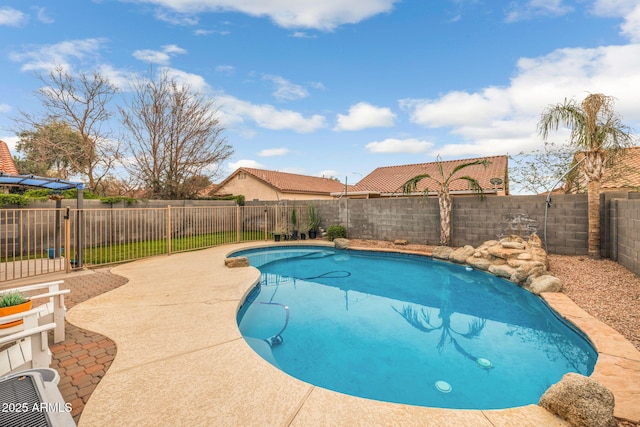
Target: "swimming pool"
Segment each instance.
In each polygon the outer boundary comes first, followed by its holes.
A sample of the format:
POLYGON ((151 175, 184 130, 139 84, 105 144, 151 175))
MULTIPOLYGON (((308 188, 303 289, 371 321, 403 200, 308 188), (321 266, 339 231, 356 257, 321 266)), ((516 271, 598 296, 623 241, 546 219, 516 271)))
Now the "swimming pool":
POLYGON ((465 409, 498 409, 536 403, 547 388, 568 372, 591 374, 598 355, 584 335, 560 319, 537 297, 511 283, 481 271, 467 271, 465 267, 412 255, 335 249, 315 246, 280 246, 235 252, 232 256, 247 256, 251 264, 261 271, 261 282, 249 293, 237 316, 239 328, 249 345, 266 360, 296 378, 327 389, 371 399, 422 406, 465 409))

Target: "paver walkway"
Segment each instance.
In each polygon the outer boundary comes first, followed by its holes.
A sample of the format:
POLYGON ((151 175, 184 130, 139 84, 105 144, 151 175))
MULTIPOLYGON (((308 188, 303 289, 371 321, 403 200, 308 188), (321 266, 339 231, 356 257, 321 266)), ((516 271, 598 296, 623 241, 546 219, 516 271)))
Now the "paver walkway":
MULTIPOLYGON (((77 424, 86 403, 94 390, 110 366, 116 354, 116 344, 108 338, 98 333, 79 328, 66 321, 65 341, 57 344, 53 344, 53 334, 49 334, 49 345, 52 352, 52 359, 51 368, 56 369, 60 375, 60 382, 58 386, 64 400, 72 405, 72 416, 77 424)), ((71 289, 71 293, 66 295, 65 302, 67 309, 71 309, 75 305, 116 288, 126 283, 129 279, 112 274, 105 268, 100 270, 42 276, 18 282, 11 282, 10 287, 22 286, 31 283, 41 283, 54 280, 64 279, 63 289, 71 289)))
MULTIPOLYGON (((102 335, 91 331, 85 330, 66 322, 66 339, 63 343, 53 344, 50 340, 50 346, 52 353, 52 362, 51 367, 58 370, 61 378, 59 388, 64 400, 72 404, 72 413, 76 424, 85 405, 95 388, 107 371, 116 354, 116 344, 108 338, 102 335)), ((65 284, 61 287, 72 289, 65 299, 67 309, 71 309, 75 305, 125 284, 128 280, 123 277, 111 274, 105 270, 99 270, 93 274, 76 276, 70 275, 65 276, 65 284)))

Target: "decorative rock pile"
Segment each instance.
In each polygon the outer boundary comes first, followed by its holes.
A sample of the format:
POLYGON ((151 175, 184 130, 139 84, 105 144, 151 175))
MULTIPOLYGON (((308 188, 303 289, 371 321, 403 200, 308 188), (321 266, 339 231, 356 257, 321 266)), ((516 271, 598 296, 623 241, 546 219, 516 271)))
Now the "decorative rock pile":
POLYGON ((531 234, 526 241, 519 236, 513 235, 498 241, 494 240, 487 241, 475 249, 469 245, 456 249, 442 246, 434 248, 432 258, 446 260, 461 264, 466 264, 474 268, 487 271, 497 276, 505 278, 536 294, 543 292, 559 292, 563 289, 560 280, 548 273, 549 264, 546 252, 542 247, 542 242, 536 234, 531 234))

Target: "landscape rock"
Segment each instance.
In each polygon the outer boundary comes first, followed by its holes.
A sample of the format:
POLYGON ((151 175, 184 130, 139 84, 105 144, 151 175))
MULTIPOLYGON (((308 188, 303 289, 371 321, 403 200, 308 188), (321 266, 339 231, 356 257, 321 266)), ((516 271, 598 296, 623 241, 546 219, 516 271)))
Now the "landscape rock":
POLYGON ((513 274, 515 273, 515 269, 505 264, 506 265, 496 265, 492 264, 488 269, 488 271, 495 275, 499 277, 504 277, 502 278, 510 279, 513 274))
POLYGON ((492 264, 491 261, 485 258, 481 258, 473 256, 468 258, 467 257, 466 264, 467 264, 474 268, 482 270, 487 271, 492 264))
POLYGON ((466 245, 463 247, 455 250, 449 254, 449 260, 461 264, 466 262, 467 258, 473 256, 476 251, 471 245, 466 245))
POLYGON ((562 292, 562 284, 560 280, 554 276, 548 275, 542 275, 532 279, 526 287, 529 291, 537 295, 544 292, 562 292))
POLYGON ((404 246, 408 244, 408 241, 404 239, 398 239, 394 240, 394 242, 395 245, 400 245, 404 246))
POLYGON ((250 265, 247 257, 231 257, 225 259, 225 266, 229 267, 230 268, 247 267, 250 265))
POLYGON ((617 427, 617 422, 613 415, 614 409, 614 394, 594 379, 575 373, 566 373, 559 382, 551 386, 541 397, 538 404, 553 414, 566 421, 572 426, 609 427, 617 427))
POLYGON ((454 249, 450 247, 444 246, 438 246, 433 249, 432 253, 432 257, 437 259, 448 260, 450 255, 453 251, 454 249))
POLYGON ((546 251, 542 247, 542 242, 537 235, 533 234, 526 240, 519 236, 514 235, 497 240, 486 241, 475 249, 469 245, 455 249, 444 246, 435 247, 431 256, 435 259, 440 259, 468 265, 476 269, 487 271, 495 275, 509 280, 536 294, 543 292, 559 292, 563 289, 560 280, 549 274, 549 263, 546 251))
POLYGON ((334 247, 337 249, 347 249, 349 246, 349 240, 345 238, 338 238, 334 239, 334 247))
POLYGON ((508 242, 502 242, 501 245, 503 248, 510 249, 515 249, 524 250, 526 247, 524 243, 507 241, 508 242))
MULTIPOLYGON (((535 262, 522 262, 516 267, 516 270, 510 279, 512 281, 515 283, 521 284, 525 282, 528 277, 532 275, 534 270, 535 270, 538 276, 545 271, 544 265, 542 263, 533 261, 535 262)), ((509 264, 510 266, 514 267, 513 265, 509 264)))

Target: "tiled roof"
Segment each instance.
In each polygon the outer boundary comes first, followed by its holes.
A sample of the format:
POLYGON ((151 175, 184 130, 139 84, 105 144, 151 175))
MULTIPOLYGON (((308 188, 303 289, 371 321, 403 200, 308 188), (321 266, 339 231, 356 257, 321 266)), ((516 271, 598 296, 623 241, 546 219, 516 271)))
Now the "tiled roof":
POLYGON ((626 149, 624 154, 619 159, 620 167, 606 170, 603 178, 601 182, 601 189, 606 190, 622 188, 640 187, 640 146, 626 149))
MULTIPOLYGON (((353 191, 389 193, 402 193, 403 184, 417 175, 428 174, 439 180, 440 174, 437 162, 425 163, 383 167, 377 168, 354 186, 353 191)), ((494 156, 490 157, 445 161, 441 161, 446 178, 457 165, 477 160, 487 159, 490 163, 486 168, 480 164, 467 167, 457 172, 456 176, 470 176, 478 180, 483 190, 493 190, 495 186, 489 182, 493 178, 499 178, 504 182, 496 187, 502 190, 507 183, 508 156, 494 156)), ((469 191, 468 182, 464 180, 456 180, 451 183, 450 191, 469 191)), ((436 191, 436 184, 431 179, 424 179, 418 183, 418 191, 423 191, 428 187, 430 191, 436 191)))
POLYGON ((334 192, 339 192, 344 189, 344 185, 338 181, 333 179, 310 176, 251 168, 239 168, 232 176, 241 171, 251 175, 260 180, 283 192, 306 193, 316 194, 319 193, 328 194, 334 192))
POLYGON ((5 173, 14 175, 19 174, 15 164, 8 147, 6 143, 0 140, 0 171, 5 173))

